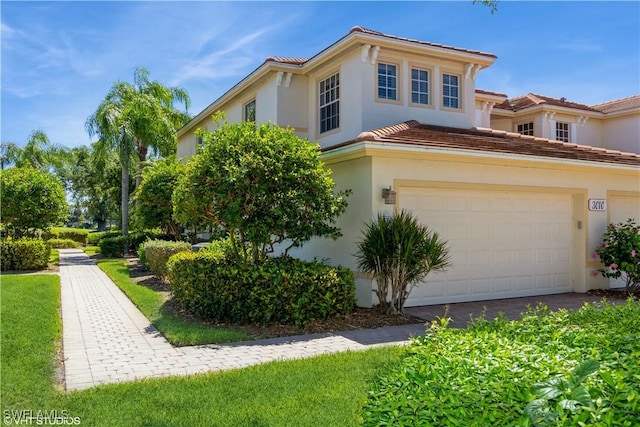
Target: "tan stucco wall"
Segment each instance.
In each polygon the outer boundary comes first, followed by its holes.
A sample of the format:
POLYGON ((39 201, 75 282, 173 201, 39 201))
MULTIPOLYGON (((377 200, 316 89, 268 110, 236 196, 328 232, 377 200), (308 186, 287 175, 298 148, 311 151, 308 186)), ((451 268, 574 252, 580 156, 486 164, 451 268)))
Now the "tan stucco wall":
MULTIPOLYGON (((402 198, 401 187, 410 183, 428 183, 454 189, 469 186, 490 190, 537 192, 557 192, 571 195, 574 202, 575 240, 573 291, 584 292, 589 289, 608 287, 609 281, 591 274, 599 265, 590 257, 594 249, 599 243, 608 223, 610 212, 588 211, 588 199, 593 198, 607 199, 612 194, 625 194, 640 201, 640 169, 608 167, 555 161, 547 162, 508 158, 472 157, 467 155, 437 154, 418 149, 395 151, 380 146, 367 148, 368 157, 355 158, 334 164, 329 160, 338 188, 352 188, 354 193, 350 198, 350 207, 340 221, 345 236, 337 241, 313 241, 303 247, 297 254, 306 258, 327 257, 332 264, 341 264, 353 269, 355 265, 354 253, 364 223, 381 211, 391 212, 394 206, 386 205, 380 195, 382 188, 392 186, 396 190, 400 190, 397 197, 402 198)), ((358 304, 363 305, 372 304, 371 281, 361 277, 358 282, 358 304)))
POLYGON ((630 115, 617 118, 613 117, 603 121, 602 125, 603 147, 607 148, 620 150, 629 152, 640 153, 640 115, 630 115))

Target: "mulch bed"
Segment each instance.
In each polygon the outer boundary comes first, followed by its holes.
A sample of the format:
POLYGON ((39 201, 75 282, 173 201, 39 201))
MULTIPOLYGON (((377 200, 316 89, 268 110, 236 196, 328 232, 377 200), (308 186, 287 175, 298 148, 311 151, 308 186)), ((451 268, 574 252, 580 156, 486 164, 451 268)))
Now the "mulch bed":
POLYGON ((171 289, 169 284, 156 277, 143 267, 138 258, 129 258, 128 263, 130 271, 130 277, 139 284, 161 293, 167 298, 163 308, 169 312, 189 320, 214 326, 232 327, 242 331, 256 338, 273 338, 305 334, 328 333, 348 330, 369 329, 388 326, 424 323, 419 319, 411 316, 401 315, 390 315, 382 312, 376 308, 362 308, 358 307, 351 313, 324 320, 314 320, 301 329, 291 325, 277 324, 267 326, 253 325, 245 325, 217 323, 213 321, 204 321, 196 319, 176 304, 171 297, 171 289))

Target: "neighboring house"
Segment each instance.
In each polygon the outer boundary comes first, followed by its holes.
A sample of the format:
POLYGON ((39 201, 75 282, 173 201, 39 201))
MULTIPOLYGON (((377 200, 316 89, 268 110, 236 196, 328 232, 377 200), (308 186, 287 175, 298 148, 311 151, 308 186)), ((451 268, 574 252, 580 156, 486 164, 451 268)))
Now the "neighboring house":
MULTIPOLYGON (((337 189, 353 189, 347 212, 338 220, 344 234, 339 240, 315 239, 296 252, 299 257, 324 259, 356 269, 354 255, 365 222, 369 222, 378 212, 409 209, 450 243, 454 264, 447 272, 431 274, 423 285, 414 288, 406 306, 548 294, 608 287, 609 281, 591 274, 599 265, 591 256, 608 223, 640 216, 640 96, 592 106, 531 94, 508 100, 506 95, 475 88, 476 75, 495 61, 494 54, 401 38, 354 26, 348 34, 310 59, 271 57, 192 120, 178 132, 178 157, 187 157, 195 153, 197 127, 213 127, 210 116, 221 109, 229 121, 252 120, 292 127, 298 135, 320 143, 324 162, 332 169, 337 189)), ((369 306, 376 303, 371 279, 356 272, 358 305, 369 306)))

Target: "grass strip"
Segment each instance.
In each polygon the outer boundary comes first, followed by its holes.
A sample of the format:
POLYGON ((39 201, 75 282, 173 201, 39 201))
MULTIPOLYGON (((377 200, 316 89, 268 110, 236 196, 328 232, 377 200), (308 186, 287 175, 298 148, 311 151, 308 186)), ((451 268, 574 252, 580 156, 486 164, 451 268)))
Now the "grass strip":
POLYGON ((98 266, 102 269, 133 302, 157 329, 173 344, 178 346, 191 345, 214 344, 250 340, 254 339, 249 335, 229 327, 221 327, 185 319, 168 312, 164 307, 166 296, 131 280, 128 267, 123 259, 107 259, 97 261, 98 266))
POLYGON ((1 343, 1 382, 0 391, 3 410, 45 406, 50 404, 56 393, 54 386, 55 367, 54 363, 57 347, 61 337, 61 322, 59 314, 60 280, 58 275, 3 275, 0 282, 1 308, 2 315, 0 319, 1 343))
POLYGON ((366 390, 371 380, 397 363, 404 349, 397 347, 383 347, 360 352, 348 352, 286 362, 274 362, 238 370, 192 376, 147 380, 102 386, 81 392, 64 393, 55 389, 53 376, 56 347, 60 341, 59 281, 57 276, 49 275, 16 276, 2 277, 2 363, 1 406, 3 411, 58 411, 85 426, 353 426, 361 424, 361 407, 366 398, 366 390))

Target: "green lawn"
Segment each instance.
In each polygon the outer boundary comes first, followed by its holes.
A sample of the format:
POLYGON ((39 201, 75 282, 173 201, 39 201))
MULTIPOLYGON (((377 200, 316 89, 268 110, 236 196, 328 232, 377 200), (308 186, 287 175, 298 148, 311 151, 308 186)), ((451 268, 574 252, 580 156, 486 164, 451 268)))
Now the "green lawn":
POLYGON ((123 291, 164 336, 174 345, 190 345, 222 343, 249 340, 253 339, 250 335, 230 327, 221 327, 195 321, 190 321, 167 312, 163 307, 165 296, 158 292, 136 283, 130 279, 128 267, 122 259, 98 260, 98 265, 123 291))
POLYGON ((59 296, 59 281, 56 275, 17 276, 2 277, 1 292, 2 328, 2 345, 0 398, 2 411, 22 410, 65 411, 72 417, 79 417, 81 425, 98 426, 348 426, 359 424, 369 382, 395 364, 404 350, 396 347, 374 349, 363 352, 350 352, 288 362, 275 362, 235 371, 110 385, 79 392, 65 393, 55 388, 53 361, 60 341, 59 296))

